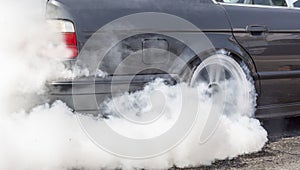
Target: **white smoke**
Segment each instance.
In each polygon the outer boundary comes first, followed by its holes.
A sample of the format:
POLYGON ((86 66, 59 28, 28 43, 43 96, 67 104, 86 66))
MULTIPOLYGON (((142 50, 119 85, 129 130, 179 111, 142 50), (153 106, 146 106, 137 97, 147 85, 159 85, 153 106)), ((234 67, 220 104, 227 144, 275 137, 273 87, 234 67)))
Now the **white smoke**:
MULTIPOLYGON (((252 102, 245 103, 245 101, 234 101, 236 95, 239 95, 236 88, 243 88, 229 81, 227 85, 228 100, 235 103, 229 103, 229 108, 225 109, 219 120, 220 121, 213 122, 218 124, 214 130, 213 128, 212 135, 206 140, 200 139, 206 124, 209 116, 211 107, 220 107, 212 105, 212 97, 205 93, 209 90, 207 85, 199 83, 198 88, 192 88, 184 83, 173 86, 166 85, 160 80, 156 80, 147 86, 141 91, 131 94, 125 94, 106 103, 107 109, 105 113, 111 114, 117 116, 107 120, 109 126, 117 132, 129 138, 138 139, 145 139, 154 137, 161 135, 173 126, 178 119, 178 115, 195 111, 193 108, 199 104, 199 114, 191 131, 185 139, 175 148, 164 154, 155 158, 141 161, 133 161, 129 163, 123 160, 122 164, 141 168, 167 168, 173 165, 180 167, 203 165, 209 165, 215 160, 220 160, 237 156, 242 154, 255 152, 260 150, 267 141, 267 133, 260 124, 258 120, 253 118, 255 105, 256 94, 252 93, 252 102), (140 126, 133 123, 128 123, 128 120, 136 120, 141 123, 150 116, 157 115, 159 110, 162 116, 154 123, 140 126), (188 100, 188 105, 182 106, 182 100, 188 100), (182 99, 181 94, 186 94, 182 99)), ((248 85, 253 92, 254 88, 249 81, 248 85)), ((90 124, 95 130, 99 124, 96 125, 90 124)))
POLYGON ((4 1, 0 7, 1 13, 0 25, 1 23, 0 34, 1 40, 0 45, 1 71, 0 75, 2 80, 0 84, 1 94, 0 98, 2 111, 16 111, 16 109, 24 108, 29 108, 35 94, 43 94, 45 89, 44 86, 45 82, 52 79, 63 76, 70 76, 71 74, 67 73, 63 65, 60 60, 69 54, 63 45, 61 45, 61 37, 53 32, 45 22, 44 17, 44 10, 45 2, 37 1, 4 1))
MULTIPOLYGON (((61 42, 62 38, 49 28, 44 19, 45 2, 36 0, 19 1, 18 0, 2 1, 0 8, 1 20, 0 35, 1 39, 0 46, 0 73, 1 79, 0 88, 1 92, 0 99, 0 169, 57 169, 80 168, 92 169, 101 168, 114 168, 121 167, 125 169, 138 168, 166 168, 176 165, 182 167, 209 164, 218 159, 231 158, 241 154, 259 151, 267 141, 266 132, 260 125, 259 121, 253 118, 255 103, 248 103, 238 102, 239 107, 232 109, 232 113, 224 114, 210 139, 203 144, 199 144, 199 131, 203 130, 203 118, 207 117, 209 106, 212 102, 208 96, 204 94, 198 96, 199 89, 203 92, 207 90, 205 87, 191 88, 185 84, 181 84, 171 87, 158 80, 146 86, 144 90, 131 94, 127 93, 106 103, 106 112, 111 115, 109 120, 96 120, 87 116, 83 116, 89 121, 92 128, 96 128, 104 122, 108 122, 114 130, 133 138, 145 139, 162 133, 173 125, 180 113, 189 112, 192 106, 202 102, 199 108, 202 114, 197 120, 194 127, 187 137, 174 149, 160 156, 143 160, 133 160, 117 157, 102 150, 93 143, 82 130, 75 115, 71 111, 63 102, 57 101, 50 105, 45 97, 47 92, 45 85, 47 81, 64 78, 72 78, 72 73, 61 64, 61 59, 69 54, 61 42), (138 129, 128 123, 119 116, 114 116, 120 108, 125 115, 131 118, 142 120, 146 120, 162 108, 161 102, 165 107, 159 121, 151 126, 138 129), (181 108, 181 94, 188 95, 190 102, 188 106, 181 108)), ((233 90, 239 87, 230 87, 228 91, 233 90)), ((255 101, 255 95, 253 95, 253 101, 255 101)))

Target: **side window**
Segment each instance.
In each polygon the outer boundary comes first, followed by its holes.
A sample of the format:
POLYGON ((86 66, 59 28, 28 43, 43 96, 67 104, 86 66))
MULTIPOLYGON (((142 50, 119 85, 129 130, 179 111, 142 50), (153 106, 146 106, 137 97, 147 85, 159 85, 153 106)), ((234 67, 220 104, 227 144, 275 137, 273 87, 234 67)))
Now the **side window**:
POLYGON ((292 6, 298 8, 300 7, 300 0, 288 0, 288 3, 292 4, 289 6, 292 6))
POLYGON ((286 0, 272 0, 274 6, 283 6, 287 7, 288 5, 287 6, 286 0))
MULTIPOLYGON (((276 6, 287 6, 287 4, 285 0, 217 0, 217 2, 230 3, 235 4, 233 3, 240 4, 248 4, 259 5, 276 6)), ((299 6, 300 4, 300 0, 299 1, 299 6)))

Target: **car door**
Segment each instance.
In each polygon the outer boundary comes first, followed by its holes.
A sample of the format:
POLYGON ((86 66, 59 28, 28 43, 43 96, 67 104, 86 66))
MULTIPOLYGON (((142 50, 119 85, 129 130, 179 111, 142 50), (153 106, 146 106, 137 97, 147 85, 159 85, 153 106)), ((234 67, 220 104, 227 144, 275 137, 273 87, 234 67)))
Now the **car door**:
POLYGON ((299 109, 300 103, 300 24, 299 20, 300 16, 300 10, 283 6, 274 6, 277 5, 286 5, 286 2, 278 2, 281 0, 273 0, 272 3, 264 3, 260 2, 260 4, 269 4, 267 5, 258 5, 253 1, 248 1, 252 4, 247 4, 243 3, 239 4, 235 3, 220 3, 225 9, 232 25, 233 33, 236 39, 245 49, 253 59, 257 69, 257 76, 260 81, 261 88, 259 92, 258 110, 264 110, 264 114, 293 114, 299 109))

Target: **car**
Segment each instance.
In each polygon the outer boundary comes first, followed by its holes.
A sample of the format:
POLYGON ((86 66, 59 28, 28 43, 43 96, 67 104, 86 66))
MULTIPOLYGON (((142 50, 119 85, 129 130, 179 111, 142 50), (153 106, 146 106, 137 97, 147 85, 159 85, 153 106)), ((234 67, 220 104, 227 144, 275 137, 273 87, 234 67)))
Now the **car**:
MULTIPOLYGON (((166 0, 87 0, 83 1, 77 0, 47 0, 47 18, 50 23, 58 25, 65 38, 67 46, 72 52, 69 62, 73 64, 80 61, 94 62, 92 58, 86 60, 82 59, 92 52, 96 53, 98 48, 102 48, 102 44, 86 52, 93 36, 101 36, 99 30, 111 22, 115 22, 122 18, 137 15, 147 18, 144 14, 151 14, 151 21, 155 22, 157 26, 172 24, 171 20, 177 17, 193 24, 198 30, 166 30, 155 32, 140 32, 122 39, 111 48, 107 52, 99 65, 99 69, 105 72, 105 76, 89 78, 85 77, 72 80, 58 80, 49 83, 53 100, 59 99, 64 101, 78 112, 89 113, 100 113, 101 109, 98 104, 117 93, 140 90, 144 85, 158 77, 163 79, 170 84, 176 84, 182 82, 194 83, 203 68, 200 64, 205 61, 208 67, 215 62, 214 57, 219 54, 223 56, 221 65, 227 62, 227 67, 233 70, 244 70, 246 76, 248 70, 258 95, 256 117, 261 118, 300 116, 300 22, 298 22, 300 11, 297 7, 297 2, 290 0, 166 0), (200 30, 213 48, 207 48, 196 54, 191 47, 184 42, 168 35, 175 33, 179 36, 195 33, 200 30), (158 55, 150 55, 147 50, 151 48, 161 49, 158 55), (162 18, 167 15, 172 16, 170 22, 166 24, 162 18), (184 61, 184 64, 178 64, 178 58, 184 61), (127 56, 131 56, 130 60, 124 62, 127 56), (138 55, 132 54, 139 51, 138 55)), ((216 82, 208 82, 209 86, 214 86, 216 82)), ((232 72, 232 75, 241 74, 232 72)), ((118 29, 116 26, 111 29, 118 29)))

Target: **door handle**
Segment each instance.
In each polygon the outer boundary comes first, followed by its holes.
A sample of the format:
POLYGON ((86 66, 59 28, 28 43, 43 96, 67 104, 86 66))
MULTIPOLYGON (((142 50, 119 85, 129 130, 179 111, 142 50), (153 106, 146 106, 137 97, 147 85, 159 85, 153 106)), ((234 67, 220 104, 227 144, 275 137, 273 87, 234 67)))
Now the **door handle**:
POLYGON ((253 35, 257 35, 255 36, 262 35, 262 33, 268 32, 268 30, 267 26, 259 25, 250 25, 246 27, 246 31, 252 34, 253 35))

